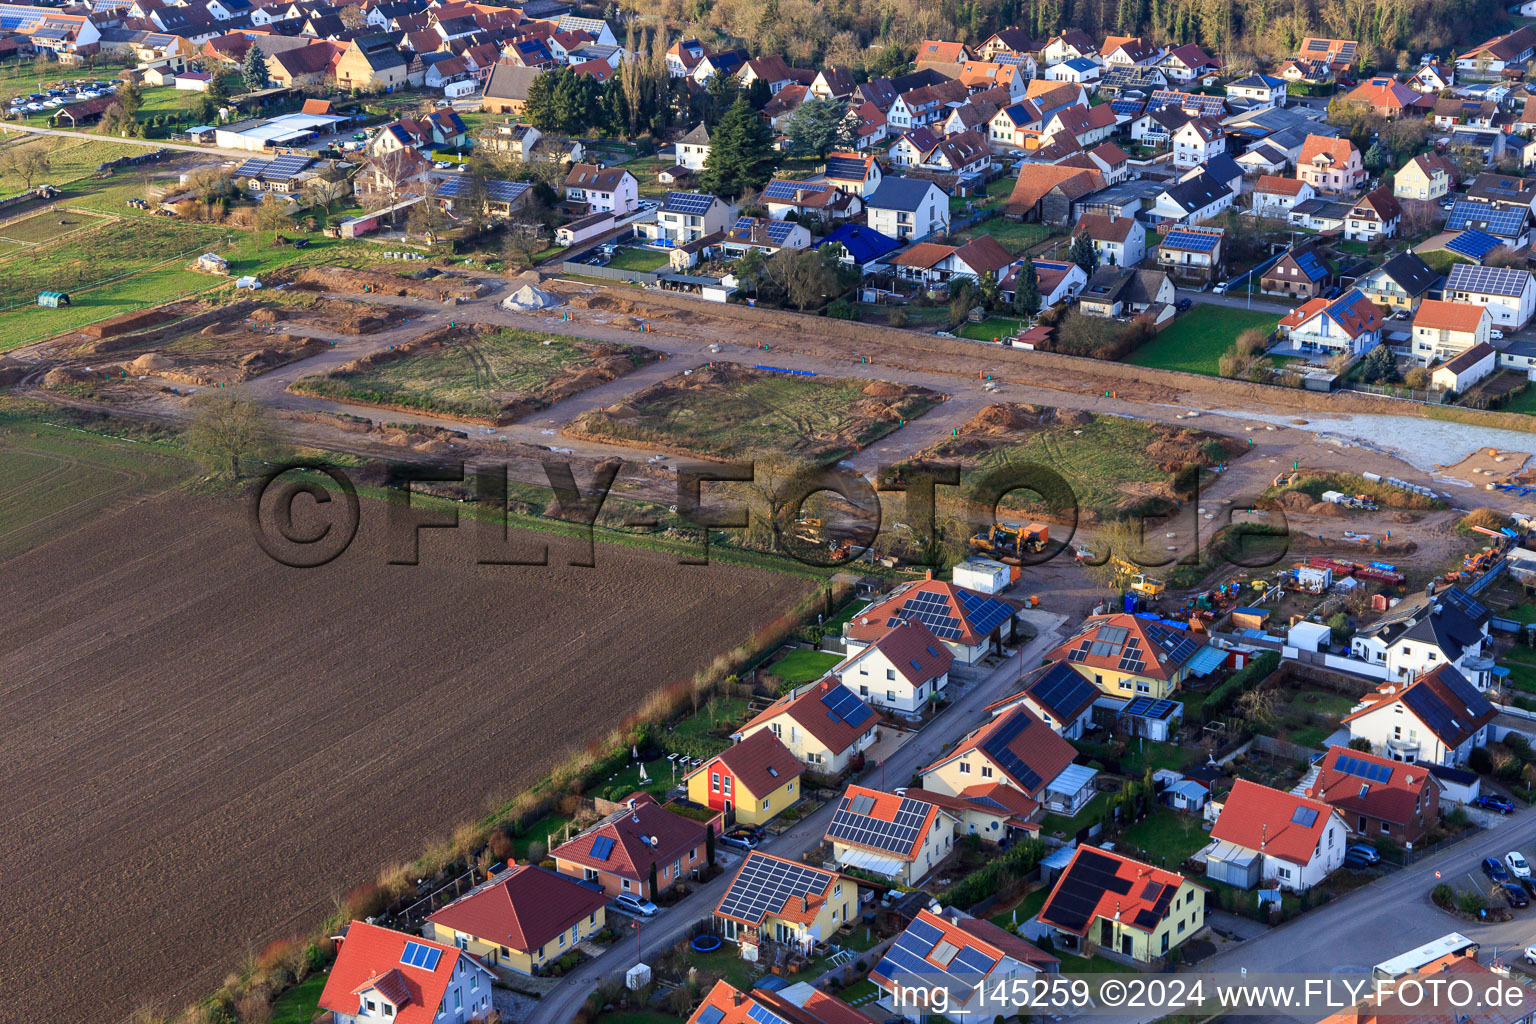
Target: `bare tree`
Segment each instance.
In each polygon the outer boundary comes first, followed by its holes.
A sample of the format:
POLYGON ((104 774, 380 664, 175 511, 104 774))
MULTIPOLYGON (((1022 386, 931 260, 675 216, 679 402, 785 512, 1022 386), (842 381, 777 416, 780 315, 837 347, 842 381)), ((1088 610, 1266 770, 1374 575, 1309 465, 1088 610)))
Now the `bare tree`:
POLYGON ((259 402, 241 397, 229 390, 216 390, 198 395, 192 401, 193 417, 185 435, 185 443, 207 463, 211 471, 219 473, 227 469, 233 479, 240 479, 242 460, 263 458, 275 450, 277 442, 267 407, 259 402))
POLYGON ((273 231, 274 239, 283 229, 292 227, 293 219, 288 210, 286 199, 269 194, 256 208, 256 231, 273 231))
POLYGON ((41 150, 29 147, 13 147, 0 154, 0 169, 14 174, 22 179, 26 189, 30 190, 35 179, 49 169, 49 162, 41 150))
POLYGON ((542 238, 535 226, 526 224, 514 224, 507 227, 503 245, 503 259, 510 269, 521 271, 533 267, 535 255, 544 248, 542 238))

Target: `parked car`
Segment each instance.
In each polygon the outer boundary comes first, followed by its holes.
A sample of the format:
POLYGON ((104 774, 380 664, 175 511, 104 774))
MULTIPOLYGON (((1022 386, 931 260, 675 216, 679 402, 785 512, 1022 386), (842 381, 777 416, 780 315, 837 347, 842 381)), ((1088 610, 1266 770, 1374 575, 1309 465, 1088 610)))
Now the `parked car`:
POLYGON ((1536 878, 1527 877, 1514 880, 1519 883, 1529 896, 1536 898, 1536 878))
POLYGON ((1509 881, 1509 875, 1501 861, 1494 857, 1484 857, 1481 866, 1485 875, 1494 882, 1502 884, 1509 881))
POLYGON ((720 838, 721 844, 735 848, 749 851, 756 848, 760 841, 760 837, 749 830, 744 828, 737 828, 723 834, 720 838))
POLYGON ((1527 963, 1536 964, 1536 944, 1532 944, 1524 949, 1524 958, 1527 963))
POLYGON ((1505 898, 1511 907, 1523 908, 1530 906, 1530 899, 1523 887, 1512 883, 1506 883, 1500 887, 1505 898))
POLYGON ((1494 811, 1505 815, 1513 813, 1516 807, 1509 799, 1493 794, 1485 794, 1480 796, 1473 801, 1473 806, 1494 811))
POLYGON ((622 911, 646 917, 654 916, 658 911, 657 905, 642 897, 626 893, 618 895, 613 901, 616 907, 622 911))
POLYGON ((1511 851, 1504 857, 1504 862, 1513 878, 1526 878, 1531 877, 1532 873, 1529 863, 1519 851, 1511 851))
POLYGON ((1345 858, 1346 862, 1353 860, 1369 864, 1378 864, 1381 859, 1380 852, 1371 846, 1363 844, 1353 844, 1347 848, 1345 858))
POLYGON ((1504 337, 1504 332, 1499 329, 1490 329, 1490 338, 1494 340, 1502 340, 1504 337))
POLYGON ((1175 305, 1176 311, 1181 312, 1187 311, 1193 304, 1191 299, 1187 298, 1178 299, 1175 305))

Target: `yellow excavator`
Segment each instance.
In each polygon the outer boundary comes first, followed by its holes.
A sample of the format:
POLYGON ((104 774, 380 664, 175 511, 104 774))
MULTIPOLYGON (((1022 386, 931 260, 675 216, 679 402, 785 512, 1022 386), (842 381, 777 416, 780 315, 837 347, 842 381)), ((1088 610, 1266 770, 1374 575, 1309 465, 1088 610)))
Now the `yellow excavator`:
POLYGON ((1128 588, 1133 592, 1144 597, 1155 598, 1161 595, 1167 587, 1165 581, 1148 576, 1138 567, 1123 559, 1116 557, 1112 560, 1118 576, 1126 579, 1128 588))
POLYGON ((1045 524, 1031 523, 1026 526, 1018 523, 996 523, 984 531, 973 536, 970 540, 970 545, 973 549, 1004 562, 1015 561, 1025 552, 1038 552, 1044 549, 1049 540, 1049 528, 1045 524))

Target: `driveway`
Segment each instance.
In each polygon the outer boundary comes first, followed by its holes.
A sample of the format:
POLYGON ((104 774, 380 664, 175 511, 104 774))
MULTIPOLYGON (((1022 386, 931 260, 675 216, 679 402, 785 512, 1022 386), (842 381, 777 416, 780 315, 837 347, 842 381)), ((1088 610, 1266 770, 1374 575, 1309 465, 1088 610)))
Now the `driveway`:
MULTIPOLYGON (((1027 616, 1040 632, 1035 639, 973 685, 924 729, 891 754, 883 766, 871 764, 860 781, 879 786, 882 770, 887 786, 903 786, 913 773, 939 757, 943 749, 987 719, 986 705, 1008 693, 1027 667, 1035 666, 1044 652, 1062 640, 1066 617, 1032 610, 1027 616)), ((543 999, 527 1020, 532 1024, 563 1024, 573 1018, 581 1003, 603 978, 620 975, 636 962, 636 947, 632 931, 602 955, 567 975, 558 988, 543 999)), ((639 946, 647 958, 679 941, 696 922, 710 915, 730 884, 733 872, 728 870, 640 928, 639 946)), ((794 860, 820 844, 837 805, 828 803, 780 835, 767 839, 759 850, 794 860)))

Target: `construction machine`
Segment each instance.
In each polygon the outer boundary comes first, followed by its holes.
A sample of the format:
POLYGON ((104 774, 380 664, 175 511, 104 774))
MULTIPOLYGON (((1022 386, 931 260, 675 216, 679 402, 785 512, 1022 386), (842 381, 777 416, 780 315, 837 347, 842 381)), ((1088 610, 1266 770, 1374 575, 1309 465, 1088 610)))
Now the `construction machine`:
POLYGON ((1024 552, 1041 552, 1049 541, 1049 527, 1043 524, 996 523, 984 531, 973 536, 970 540, 971 548, 1004 562, 1017 561, 1024 552))
POLYGON ((1116 557, 1112 561, 1117 573, 1117 577, 1126 577, 1128 589, 1142 597, 1157 598, 1166 590, 1166 583, 1162 580, 1149 577, 1136 566, 1126 560, 1116 557))

